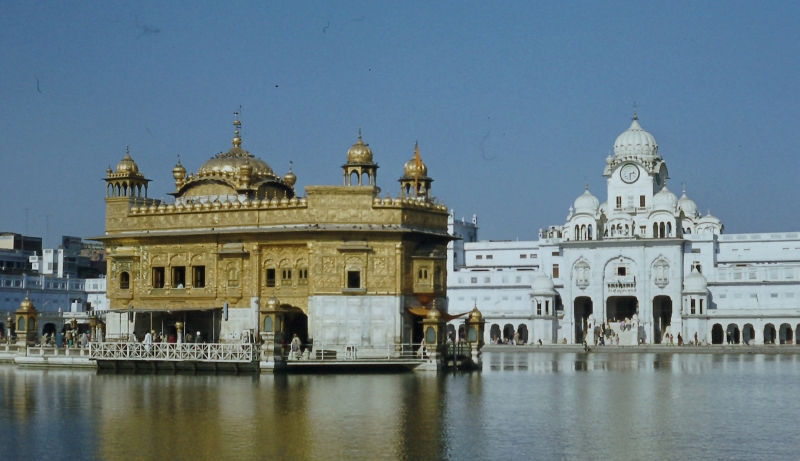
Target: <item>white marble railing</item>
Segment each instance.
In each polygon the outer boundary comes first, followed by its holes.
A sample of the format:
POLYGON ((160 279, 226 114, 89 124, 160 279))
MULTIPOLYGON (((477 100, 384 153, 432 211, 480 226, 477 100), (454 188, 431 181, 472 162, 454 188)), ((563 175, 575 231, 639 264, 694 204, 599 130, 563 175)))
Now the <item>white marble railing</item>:
POLYGON ((89 357, 98 360, 132 360, 155 361, 190 361, 240 363, 253 362, 255 355, 254 346, 250 344, 222 344, 218 343, 202 344, 185 343, 181 344, 171 343, 155 343, 151 344, 135 343, 91 343, 89 347, 89 357))

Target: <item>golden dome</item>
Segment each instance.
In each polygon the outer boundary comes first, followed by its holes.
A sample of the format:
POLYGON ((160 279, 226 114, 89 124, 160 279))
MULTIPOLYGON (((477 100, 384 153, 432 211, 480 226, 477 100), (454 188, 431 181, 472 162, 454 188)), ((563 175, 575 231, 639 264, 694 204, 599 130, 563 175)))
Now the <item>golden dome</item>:
POLYGON ((438 319, 442 316, 438 309, 434 306, 432 306, 428 313, 426 317, 429 319, 438 319))
POLYGON ((270 166, 262 160, 255 157, 245 150, 241 148, 242 141, 239 130, 241 123, 238 119, 233 122, 236 128, 234 137, 232 141, 233 147, 227 152, 218 154, 202 165, 198 171, 198 176, 214 175, 250 176, 253 180, 268 177, 275 178, 276 176, 270 166), (249 164, 251 173, 247 174, 247 167, 243 173, 242 168, 245 164, 249 164))
POLYGON ((19 308, 18 311, 34 311, 36 310, 33 303, 30 299, 27 293, 25 298, 21 303, 19 308))
POLYGON ((478 309, 476 304, 473 309, 470 313, 469 316, 470 320, 478 321, 482 319, 482 314, 478 309))
POLYGON ((174 179, 179 180, 180 180, 184 179, 186 174, 186 170, 182 165, 180 162, 180 158, 178 158, 178 162, 174 168, 172 169, 174 179))
POLYGON ((417 159, 413 158, 407 162, 404 167, 404 172, 405 176, 410 177, 414 177, 417 175, 417 171, 419 171, 419 177, 427 177, 427 166, 419 159, 419 168, 417 165, 417 159))
POLYGON ((348 163, 354 164, 365 163, 369 164, 373 163, 373 155, 369 145, 363 142, 360 129, 359 132, 358 140, 348 151, 347 155, 348 163))
POLYGON ((139 173, 138 165, 132 159, 129 154, 129 150, 126 146, 126 152, 125 156, 121 162, 117 165, 116 170, 116 174, 134 174, 139 173))
POLYGON ((285 184, 293 188, 295 184, 297 179, 295 174, 292 172, 291 165, 290 168, 289 172, 285 175, 283 179, 285 184))
POLYGON ((280 303, 278 299, 274 296, 273 296, 268 299, 267 304, 267 308, 270 310, 276 310, 280 308, 280 303))

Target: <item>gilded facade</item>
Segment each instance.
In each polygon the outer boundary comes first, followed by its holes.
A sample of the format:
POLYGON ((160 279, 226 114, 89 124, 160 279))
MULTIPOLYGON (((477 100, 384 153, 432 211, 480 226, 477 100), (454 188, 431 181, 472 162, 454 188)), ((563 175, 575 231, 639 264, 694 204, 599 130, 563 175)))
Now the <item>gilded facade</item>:
POLYGON ((447 209, 430 195, 430 179, 418 153, 407 163, 400 182, 403 189, 397 198, 381 197, 371 149, 360 139, 348 150, 342 186, 307 186, 302 196, 295 191, 296 176, 290 171, 281 178, 268 164, 243 149, 237 120, 232 149, 207 161, 196 173, 188 173, 179 162, 172 171, 176 186, 169 203, 148 197, 148 182, 128 152, 115 170, 106 172, 106 235, 96 238, 106 244, 108 256, 108 294, 113 312, 132 312, 130 329, 143 333, 151 328, 169 335, 177 321, 187 321, 186 332, 197 332, 216 341, 238 340, 245 334, 257 335, 264 331, 269 298, 276 298, 287 315, 281 331, 335 346, 348 344, 378 348, 389 344, 412 341, 417 321, 407 308, 429 305, 436 298, 444 306, 446 279, 447 209), (423 185, 416 192, 408 187, 409 181, 423 185))

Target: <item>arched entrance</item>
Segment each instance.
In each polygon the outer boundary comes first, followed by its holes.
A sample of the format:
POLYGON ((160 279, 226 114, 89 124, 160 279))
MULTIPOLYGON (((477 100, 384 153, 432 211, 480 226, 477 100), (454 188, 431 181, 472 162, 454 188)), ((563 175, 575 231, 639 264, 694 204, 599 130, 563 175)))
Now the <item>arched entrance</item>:
POLYGON ((509 340, 513 338, 515 331, 514 326, 511 324, 506 324, 503 328, 503 339, 505 340, 509 340))
POLYGON ((305 346, 308 341, 308 317, 301 309, 289 306, 282 306, 287 309, 284 318, 284 336, 286 344, 290 343, 294 335, 296 334, 300 340, 302 345, 305 346))
POLYGON ((780 326, 779 335, 780 344, 793 344, 793 332, 790 324, 785 323, 780 326))
POLYGON ((520 342, 520 343, 517 344, 526 344, 528 341, 528 330, 527 325, 523 324, 518 325, 518 330, 520 342))
POLYGON ((607 320, 610 322, 617 322, 626 319, 631 319, 638 311, 638 299, 634 296, 612 296, 607 299, 607 320))
POLYGON ((740 331, 738 325, 734 324, 729 324, 726 329, 726 343, 731 344, 740 344, 740 331))
POLYGON ((711 337, 712 335, 712 344, 723 344, 724 338, 724 332, 723 328, 721 324, 714 324, 712 328, 711 337))
POLYGON ((656 344, 662 343, 667 332, 667 328, 671 325, 672 307, 672 301, 670 297, 661 295, 663 296, 656 296, 653 300, 653 324, 654 334, 653 339, 656 344))
POLYGON ((447 336, 451 341, 455 342, 457 338, 456 337, 456 329, 454 325, 452 324, 447 324, 447 336))
POLYGON ((593 304, 591 298, 583 296, 575 298, 574 303, 575 333, 575 343, 582 343, 585 339, 588 326, 588 317, 593 314, 593 304))
POLYGON ((750 323, 744 325, 742 332, 742 337, 744 344, 749 344, 755 340, 755 330, 752 324, 748 324, 750 323))
POLYGON ((498 324, 492 324, 490 330, 490 338, 492 341, 496 341, 501 339, 501 337, 502 333, 498 324))
POLYGON ((764 330, 764 344, 775 344, 776 334, 776 330, 773 324, 769 324, 765 325, 764 330))
POLYGON ((53 323, 45 323, 43 327, 42 332, 42 336, 47 335, 51 335, 54 337, 57 330, 56 325, 53 323))

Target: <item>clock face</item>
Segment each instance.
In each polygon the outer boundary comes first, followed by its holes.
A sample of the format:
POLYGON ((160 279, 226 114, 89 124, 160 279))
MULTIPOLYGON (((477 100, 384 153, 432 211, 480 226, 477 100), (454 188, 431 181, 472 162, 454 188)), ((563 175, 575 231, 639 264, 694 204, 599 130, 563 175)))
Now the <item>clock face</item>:
POLYGON ((621 179, 626 183, 630 184, 635 182, 639 177, 639 170, 637 166, 629 163, 623 166, 621 170, 620 175, 621 179))

